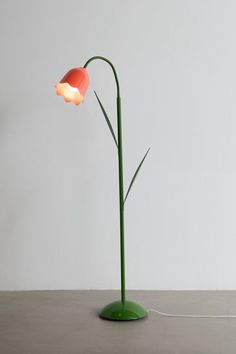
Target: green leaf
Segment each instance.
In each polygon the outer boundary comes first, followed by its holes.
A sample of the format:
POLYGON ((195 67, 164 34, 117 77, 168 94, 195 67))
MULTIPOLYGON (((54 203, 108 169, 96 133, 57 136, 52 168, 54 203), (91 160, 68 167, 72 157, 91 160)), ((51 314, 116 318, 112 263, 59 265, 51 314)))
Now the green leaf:
POLYGON ((149 148, 145 154, 143 158, 137 168, 131 181, 125 197, 123 204, 125 204, 125 202, 128 196, 132 186, 134 182, 141 167, 145 159, 149 152, 150 148, 149 148))
POLYGON ((104 116, 110 131, 117 147, 118 149, 118 145, 116 137, 110 121, 106 112, 95 90, 94 92, 99 104, 104 116))

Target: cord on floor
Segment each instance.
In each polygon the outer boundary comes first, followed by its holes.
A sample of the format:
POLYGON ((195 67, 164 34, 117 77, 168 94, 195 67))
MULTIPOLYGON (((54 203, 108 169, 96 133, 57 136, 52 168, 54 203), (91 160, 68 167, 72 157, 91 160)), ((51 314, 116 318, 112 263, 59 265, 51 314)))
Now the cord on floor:
POLYGON ((209 315, 205 314, 201 315, 186 314, 174 314, 162 312, 156 309, 149 309, 146 311, 150 312, 154 312, 157 313, 162 316, 167 317, 173 317, 190 318, 236 318, 236 315, 209 315))

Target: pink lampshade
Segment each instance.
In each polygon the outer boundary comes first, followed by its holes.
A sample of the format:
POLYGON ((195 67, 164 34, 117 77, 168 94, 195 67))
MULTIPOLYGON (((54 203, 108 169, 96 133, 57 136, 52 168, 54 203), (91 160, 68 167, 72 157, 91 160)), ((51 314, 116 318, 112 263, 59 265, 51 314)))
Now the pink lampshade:
POLYGON ((68 71, 56 86, 56 94, 64 97, 65 102, 72 102, 76 105, 79 105, 83 100, 88 88, 89 84, 89 78, 88 73, 86 69, 82 67, 77 67, 79 68, 74 68, 68 71))

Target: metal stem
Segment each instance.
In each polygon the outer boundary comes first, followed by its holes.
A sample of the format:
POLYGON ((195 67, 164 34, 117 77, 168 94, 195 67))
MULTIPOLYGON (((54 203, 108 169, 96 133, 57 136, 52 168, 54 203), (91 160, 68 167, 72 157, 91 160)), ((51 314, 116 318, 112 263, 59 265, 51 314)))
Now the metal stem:
POLYGON ((123 183, 123 160, 122 137, 122 123, 121 104, 120 89, 118 77, 114 66, 108 59, 101 56, 94 56, 85 63, 84 68, 86 68, 89 63, 94 60, 99 59, 104 61, 108 63, 112 69, 115 78, 117 89, 117 124, 118 146, 118 161, 119 183, 119 200, 120 222, 120 256, 121 278, 121 299, 122 303, 125 303, 126 296, 125 292, 125 251, 124 228, 124 195, 123 188, 124 190, 123 183))

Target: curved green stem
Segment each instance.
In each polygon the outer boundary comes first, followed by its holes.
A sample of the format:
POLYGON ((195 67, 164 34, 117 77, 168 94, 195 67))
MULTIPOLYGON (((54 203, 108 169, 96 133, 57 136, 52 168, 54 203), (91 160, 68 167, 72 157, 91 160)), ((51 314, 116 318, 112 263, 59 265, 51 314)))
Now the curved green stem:
POLYGON ((117 87, 117 96, 120 96, 120 89, 118 77, 114 66, 107 58, 100 56, 95 56, 93 57, 92 57, 85 63, 84 68, 86 68, 90 62, 99 59, 97 60, 102 60, 108 63, 112 69, 114 74, 115 79, 117 87))
POLYGON ((120 89, 118 77, 115 68, 111 62, 107 58, 100 56, 94 56, 85 63, 84 68, 86 68, 91 61, 99 59, 104 61, 108 63, 112 69, 115 78, 117 89, 117 124, 118 146, 118 160, 119 182, 119 200, 120 222, 120 253, 121 275, 121 300, 124 304, 126 295, 125 292, 125 258, 124 235, 124 195, 123 188, 124 190, 123 183, 123 160, 122 137, 122 125, 121 108, 121 104, 120 89))

